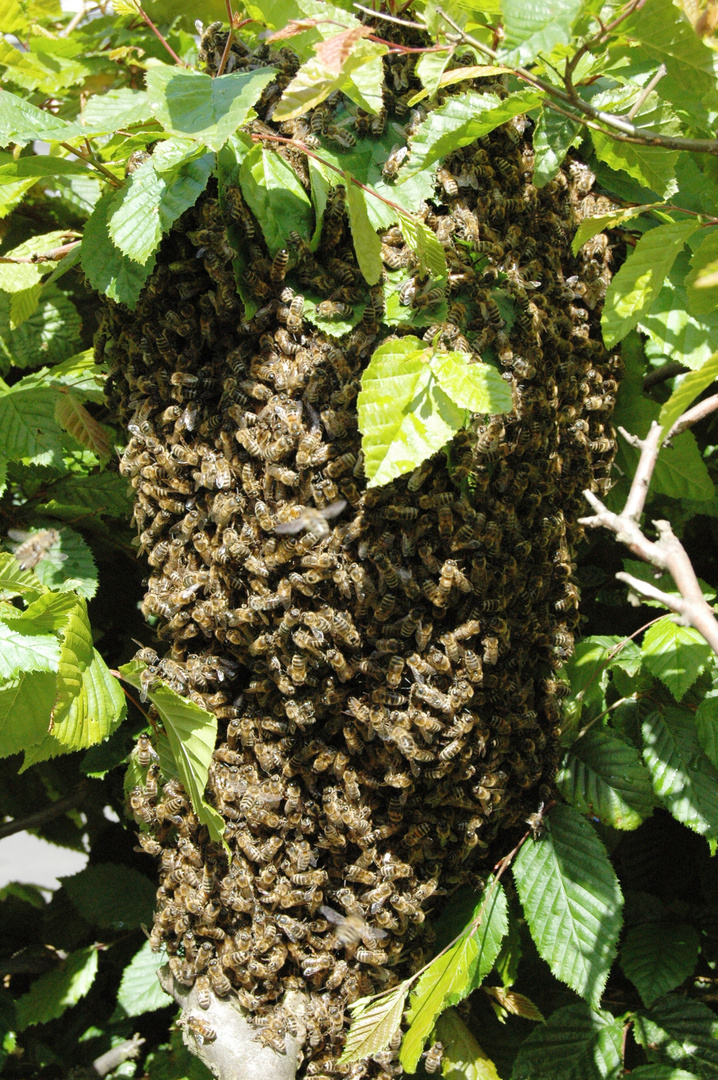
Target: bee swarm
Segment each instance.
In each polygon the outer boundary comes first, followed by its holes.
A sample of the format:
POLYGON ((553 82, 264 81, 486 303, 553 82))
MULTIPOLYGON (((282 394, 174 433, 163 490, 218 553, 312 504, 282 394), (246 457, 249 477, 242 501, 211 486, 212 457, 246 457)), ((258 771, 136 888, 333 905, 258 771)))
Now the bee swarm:
MULTIPOLYGON (((419 213, 443 245, 449 266, 448 317, 426 328, 426 342, 479 355, 492 348, 514 393, 514 413, 477 420, 444 451, 385 488, 365 489, 355 409, 361 374, 387 330, 380 290, 366 288, 354 256, 341 186, 333 189, 316 253, 295 234, 273 259, 237 187, 206 193, 169 234, 134 313, 106 304, 95 352, 111 366, 109 401, 131 433, 120 467, 134 488, 139 547, 151 567, 143 611, 158 617, 167 655, 145 649, 147 689, 159 677, 218 716, 221 734, 209 775, 208 798, 224 818, 232 863, 200 826, 178 781, 161 784, 148 739, 138 750, 148 780, 130 798, 145 850, 159 857, 161 883, 151 941, 168 949, 173 977, 205 998, 237 994, 265 1044, 280 1050, 296 1023, 280 1006, 286 990, 308 991, 303 1075, 399 1076, 391 1051, 359 1066, 338 1068, 346 1004, 403 979, 431 956, 425 910, 432 897, 481 878, 481 859, 498 830, 517 825, 547 796, 557 762, 562 689, 554 673, 571 654, 578 615, 573 562, 584 487, 605 493, 615 445, 610 419, 621 363, 601 346, 598 308, 610 274, 607 238, 595 237, 574 260, 568 245, 576 223, 595 203, 588 169, 572 162, 540 191, 530 183, 532 154, 526 122, 519 119, 451 155, 437 172, 436 196, 419 213), (322 297, 324 317, 366 301, 363 319, 340 341, 309 323, 297 285, 322 297), (247 318, 232 269, 239 248, 247 256, 243 284, 259 307, 247 318), (491 290, 496 285, 514 306, 513 326, 506 325, 491 290)), ((264 48, 263 60, 283 72, 259 103, 253 129, 313 140, 380 136, 385 122, 408 121, 406 101, 419 85, 405 56, 386 57, 386 115, 355 114, 353 129, 333 125, 333 102, 282 128, 271 126, 271 106, 297 66, 291 53, 264 48)), ((397 228, 381 236, 385 268, 406 270, 400 300, 423 315, 442 299, 422 280, 397 228)), ((209 64, 225 40, 210 27, 202 45, 209 64)), ((292 147, 278 150, 305 177, 303 157, 292 147)), ((248 65, 246 49, 234 42, 230 69, 248 65)))

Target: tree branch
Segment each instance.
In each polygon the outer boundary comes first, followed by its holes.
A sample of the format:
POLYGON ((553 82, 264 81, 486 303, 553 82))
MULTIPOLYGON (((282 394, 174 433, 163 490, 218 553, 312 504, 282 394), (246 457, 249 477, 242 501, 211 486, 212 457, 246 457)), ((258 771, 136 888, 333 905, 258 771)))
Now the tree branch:
POLYGON ((71 794, 62 799, 55 801, 46 808, 24 818, 11 821, 0 826, 0 839, 7 837, 16 833, 36 828, 64 814, 69 810, 74 808, 84 801, 89 789, 89 782, 83 780, 71 794))
POLYGON ((659 451, 665 442, 718 408, 718 394, 685 411, 665 436, 660 424, 654 421, 645 440, 637 439, 619 428, 622 434, 641 451, 639 462, 624 509, 620 514, 610 511, 590 490, 583 493, 596 514, 578 520, 588 528, 606 528, 636 556, 646 562, 671 574, 680 594, 680 599, 670 595, 651 584, 624 573, 616 574, 618 579, 628 584, 636 593, 659 601, 679 615, 681 624, 692 626, 699 631, 718 655, 718 623, 709 604, 705 600, 689 557, 666 520, 653 521, 659 537, 657 541, 650 541, 644 534, 639 524, 659 451))
POLYGON ((296 1037, 286 1033, 285 1053, 278 1053, 257 1040, 258 1029, 250 1024, 246 1013, 232 996, 223 999, 212 994, 209 1009, 200 1008, 196 989, 183 986, 175 981, 166 964, 158 972, 158 979, 162 987, 183 1010, 178 1025, 182 1029, 185 1046, 196 1056, 221 1080, 293 1080, 302 1058, 301 1050, 307 1034, 302 1019, 304 1011, 305 995, 295 991, 287 993, 283 1003, 284 1009, 298 1020, 299 1031, 296 1037), (193 1018, 205 1022, 215 1035, 207 1041, 200 1041, 191 1031, 193 1018))

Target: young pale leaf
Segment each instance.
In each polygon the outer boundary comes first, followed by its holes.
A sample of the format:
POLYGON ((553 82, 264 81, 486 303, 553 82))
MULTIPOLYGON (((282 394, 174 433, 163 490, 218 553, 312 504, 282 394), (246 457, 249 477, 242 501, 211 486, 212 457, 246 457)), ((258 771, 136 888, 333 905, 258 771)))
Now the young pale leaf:
POLYGON ((381 240, 368 218, 365 191, 351 182, 350 176, 346 174, 346 200, 354 248, 360 269, 368 285, 375 285, 381 280, 383 269, 381 240))
POLYGON ((312 210, 310 201, 295 172, 287 162, 274 151, 257 144, 247 154, 240 165, 240 186, 248 205, 258 220, 272 256, 282 248, 290 231, 295 230, 306 240, 312 235, 312 210))
POLYGON ((398 339, 390 339, 375 351, 362 379, 362 389, 357 400, 359 424, 365 458, 365 470, 371 487, 383 484, 411 470, 446 444, 463 425, 465 413, 457 409, 436 384, 427 360, 429 353, 423 342, 411 335, 398 339), (438 393, 445 401, 438 400, 438 393))
POLYGON ((453 1080, 500 1080, 495 1065, 483 1050, 457 1013, 455 1009, 448 1009, 440 1016, 436 1026, 436 1037, 443 1044, 442 1075, 453 1080))
POLYGON ((133 172, 124 188, 114 197, 108 223, 111 240, 128 258, 142 265, 153 255, 159 245, 162 235, 168 232, 175 220, 195 202, 206 186, 215 164, 215 154, 203 154, 197 158, 196 144, 185 142, 179 145, 170 140, 177 153, 169 160, 159 152, 133 172))
POLYGON ((522 1043, 514 1063, 511 1080, 612 1080, 621 1075, 622 1063, 623 1019, 612 1017, 609 1013, 592 1011, 583 1004, 575 1004, 556 1010, 543 1025, 533 1031, 522 1043))
POLYGON ((445 282, 448 276, 448 271, 444 249, 437 239, 435 234, 422 222, 415 218, 402 213, 399 217, 400 227, 407 245, 418 258, 418 276, 423 279, 426 275, 439 282, 445 282))
POLYGON ((564 798, 583 814, 597 816, 603 824, 619 829, 633 830, 652 812, 655 802, 649 775, 636 749, 607 731, 593 728, 575 741, 567 752, 556 779, 556 783, 564 798))
POLYGON ((415 1072, 419 1058, 439 1016, 445 1008, 462 1000, 478 987, 493 967, 508 929, 506 898, 500 883, 493 879, 480 896, 473 913, 473 922, 481 915, 481 924, 473 932, 470 926, 449 949, 434 959, 414 987, 407 1012, 409 1027, 402 1044, 399 1058, 403 1067, 409 1073, 415 1072))
POLYGON ((361 40, 355 44, 351 54, 345 62, 341 87, 342 92, 359 107, 372 114, 378 114, 383 108, 384 67, 381 59, 388 51, 387 46, 376 42, 361 40))
POLYGON ((52 232, 35 235, 22 243, 4 253, 4 257, 20 260, 16 263, 10 262, 0 265, 0 289, 9 293, 21 291, 37 283, 49 271, 57 266, 56 260, 49 259, 40 263, 23 261, 24 256, 47 255, 53 253, 67 242, 68 236, 67 231, 57 230, 52 232))
POLYGON ((571 245, 572 252, 576 254, 583 245, 599 233, 622 224, 633 217, 662 205, 658 202, 609 212, 605 214, 584 218, 578 226, 571 245))
POLYGON ((108 431, 98 423, 81 402, 71 394, 65 391, 59 394, 56 401, 55 414, 58 423, 81 445, 95 453, 100 460, 107 461, 111 455, 111 449, 108 431))
POLYGON ((692 627, 683 626, 674 621, 675 616, 666 616, 648 628, 644 636, 641 649, 645 665, 649 671, 666 685, 677 701, 681 701, 685 694, 704 670, 712 655, 712 650, 700 633, 692 627))
POLYGON ((634 1069, 630 1073, 632 1080, 700 1080, 696 1073, 690 1072, 667 1065, 655 1064, 642 1065, 634 1069))
POLYGON ((127 305, 131 311, 135 308, 141 291, 155 264, 155 258, 153 254, 144 262, 137 261, 124 254, 111 238, 109 232, 109 219, 117 208, 114 194, 108 193, 100 199, 84 228, 81 249, 81 265, 91 286, 112 300, 127 305))
POLYGON ((343 78, 316 57, 312 57, 301 66, 285 90, 273 115, 274 121, 281 122, 293 119, 316 107, 334 91, 343 78))
POLYGON ((56 702, 53 711, 52 735, 66 750, 84 749, 107 738, 122 720, 125 712, 125 700, 116 677, 112 676, 99 653, 94 649, 84 600, 78 603, 65 624, 58 673, 58 686, 56 702))
POLYGON ((524 843, 513 865, 513 874, 532 937, 540 954, 548 963, 554 975, 595 1006, 599 1004, 616 951, 618 937, 621 928, 623 900, 619 884, 604 847, 593 829, 575 809, 559 805, 547 819, 546 833, 540 841, 524 843))
POLYGON ((41 584, 34 573, 30 570, 22 570, 14 556, 6 552, 0 552, 0 599, 10 599, 16 596, 24 597, 30 601, 47 591, 41 584))
POLYGON ((713 353, 709 360, 696 371, 691 371, 681 378, 667 402, 662 405, 659 417, 665 435, 682 414, 688 409, 703 390, 718 378, 718 351, 713 353))
POLYGON ((124 970, 118 992, 117 1002, 127 1016, 137 1016, 164 1008, 173 1002, 162 988, 157 977, 157 971, 168 959, 165 951, 153 952, 149 941, 146 941, 124 970))
POLYGON ((499 1009, 501 1013, 510 1013, 535 1022, 543 1022, 545 1018, 538 1007, 526 996, 502 987, 494 986, 483 987, 484 992, 496 1003, 494 1009, 499 1009))
POLYGON ((277 73, 273 68, 262 68, 246 73, 234 73, 215 78, 197 71, 158 64, 148 69, 146 79, 152 114, 166 130, 204 144, 216 152, 248 117, 253 106, 258 100, 267 84, 275 78, 277 73))
POLYGON ((620 962, 624 972, 637 988, 644 1004, 650 1006, 660 997, 678 986, 694 972, 700 950, 700 937, 693 926, 658 921, 644 923, 627 929, 620 955, 620 962))
POLYGON ((646 1012, 635 1016, 635 1038, 653 1061, 687 1069, 703 1078, 715 1077, 718 1073, 718 1021, 714 1012, 705 1004, 686 997, 669 995, 660 999, 646 1012))
POLYGON ((668 707, 661 712, 653 711, 643 724, 644 759, 652 778, 654 790, 665 806, 677 820, 701 835, 718 836, 718 771, 703 753, 692 716, 674 707, 668 707))
POLYGON ((695 716, 696 730, 699 741, 704 752, 714 766, 718 767, 718 691, 714 690, 706 695, 698 706, 695 716))
POLYGON ((126 88, 122 88, 92 95, 85 106, 82 116, 83 125, 95 132, 113 132, 132 125, 144 123, 152 118, 148 94, 144 91, 126 88))
POLYGON ((368 1056, 385 1050, 400 1026, 408 987, 408 983, 401 983, 389 993, 378 999, 364 999, 351 1005, 352 1019, 346 1039, 344 1050, 339 1063, 344 1064, 362 1060, 368 1056))
POLYGON ((84 135, 83 129, 32 105, 24 99, 4 90, 0 97, 0 147, 12 143, 23 145, 37 140, 49 142, 68 140, 84 135))
POLYGON ((533 143, 535 154, 533 177, 533 182, 538 189, 544 186, 555 177, 562 164, 568 149, 580 140, 582 129, 578 123, 547 108, 543 108, 533 133, 533 143))
POLYGON ((487 414, 510 412, 513 405, 511 391, 506 382, 494 368, 481 362, 476 362, 470 354, 458 352, 435 352, 430 358, 430 368, 441 388, 458 407, 473 412, 487 414))
MULTIPOLYGON (((204 793, 207 782, 208 772, 217 740, 217 717, 181 696, 163 683, 149 692, 148 696, 160 714, 178 774, 189 797, 194 811, 202 823, 206 824, 213 839, 222 842, 224 822, 218 813, 204 801, 204 793)), ((134 662, 120 667, 121 677, 137 689, 142 690, 140 678, 144 665, 134 662)))
POLYGON ((621 340, 636 326, 644 312, 648 312, 674 262, 686 242, 699 225, 692 221, 681 221, 658 226, 643 235, 609 286, 606 296, 602 322, 604 340, 607 347, 611 348, 621 340))
POLYGON ((31 177, 39 178, 54 176, 85 174, 92 173, 90 167, 82 162, 46 154, 31 157, 21 158, 11 163, 0 166, 0 186, 11 184, 20 179, 31 177))
POLYGON ((453 54, 452 50, 437 53, 427 52, 421 55, 416 65, 415 74, 420 80, 429 97, 433 96, 441 83, 441 77, 453 54))
POLYGON ((50 727, 50 717, 56 694, 56 677, 53 671, 41 672, 24 672, 16 679, 0 688, 0 757, 6 757, 36 745, 44 739, 50 727))
POLYGON ((126 931, 138 928, 144 923, 151 922, 155 896, 155 890, 152 881, 134 868, 114 863, 97 863, 88 866, 74 875, 61 878, 61 882, 73 905, 84 919, 92 925, 126 931))
POLYGON ((43 975, 33 983, 29 991, 16 1002, 17 1031, 21 1031, 30 1026, 40 1023, 45 1023, 62 1015, 66 1009, 74 1005, 87 994, 96 976, 98 964, 98 950, 93 946, 72 952, 52 970, 43 975))
POLYGON ((516 116, 540 104, 542 99, 540 94, 532 91, 521 91, 513 93, 502 101, 496 95, 471 91, 463 95, 449 97, 444 104, 431 111, 412 139, 410 165, 399 181, 398 186, 411 176, 421 171, 458 148, 469 144, 516 116))
POLYGON ((522 64, 531 63, 540 53, 548 56, 556 45, 569 43, 571 39, 571 27, 582 8, 581 0, 553 0, 549 5, 542 0, 503 0, 502 6, 505 36, 501 59, 522 64))
POLYGON ((716 263, 718 259, 718 233, 711 229, 696 248, 691 260, 690 270, 685 279, 687 290, 687 308, 693 314, 699 316, 712 314, 715 310, 718 293, 717 282, 714 276, 717 268, 716 263))

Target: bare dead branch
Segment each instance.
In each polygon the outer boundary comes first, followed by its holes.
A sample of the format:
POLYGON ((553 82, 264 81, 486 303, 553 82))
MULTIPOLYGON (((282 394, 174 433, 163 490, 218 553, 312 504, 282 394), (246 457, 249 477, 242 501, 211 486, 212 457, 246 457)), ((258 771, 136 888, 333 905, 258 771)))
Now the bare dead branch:
POLYGON ((654 421, 645 440, 638 439, 619 428, 624 437, 641 449, 640 458, 624 509, 620 514, 610 511, 590 490, 583 493, 596 514, 580 519, 580 523, 590 528, 606 528, 637 557, 661 570, 671 574, 680 594, 680 598, 668 595, 651 584, 624 573, 616 575, 618 579, 627 583, 636 593, 659 601, 679 615, 682 624, 694 626, 718 654, 718 622, 705 599, 689 557, 667 521, 659 519, 653 523, 658 534, 658 541, 651 541, 645 536, 639 524, 659 451, 664 443, 718 407, 718 394, 685 411, 665 436, 660 424, 654 421))

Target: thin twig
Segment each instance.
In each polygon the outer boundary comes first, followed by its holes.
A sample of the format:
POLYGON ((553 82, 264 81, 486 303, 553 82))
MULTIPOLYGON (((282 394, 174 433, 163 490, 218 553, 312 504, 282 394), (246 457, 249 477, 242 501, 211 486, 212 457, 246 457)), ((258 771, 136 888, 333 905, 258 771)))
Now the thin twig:
POLYGON ((636 101, 627 114, 628 119, 632 120, 637 114, 649 95, 658 83, 667 73, 667 68, 662 62, 656 72, 656 73, 639 95, 636 101))
POLYGON ((88 154, 66 142, 60 142, 60 146, 90 166, 96 169, 114 186, 118 188, 122 187, 122 183, 114 174, 98 161, 92 154, 88 154))
POLYGON ((659 423, 654 421, 645 440, 632 440, 641 448, 639 462, 624 509, 620 514, 610 511, 590 490, 583 493, 595 512, 593 516, 579 519, 580 524, 593 528, 607 528, 640 559, 671 574, 680 595, 676 597, 662 591, 652 584, 623 573, 616 575, 618 579, 628 584, 636 593, 659 601, 679 615, 681 624, 694 626, 718 655, 718 623, 710 606, 704 598, 699 582, 688 555, 666 520, 658 520, 653 523, 658 534, 658 541, 650 541, 643 533, 639 523, 645 504, 649 486, 661 446, 667 441, 718 408, 718 395, 713 395, 682 414, 666 435, 659 423))
POLYGON ((83 779, 71 794, 54 802, 47 807, 24 818, 11 821, 0 826, 0 839, 28 830, 37 828, 58 817, 63 815, 80 804, 87 796, 89 789, 89 781, 83 779))
POLYGON ((617 141, 718 155, 718 139, 697 139, 666 135, 644 128, 638 127, 623 118, 595 108, 578 96, 575 91, 571 94, 540 78, 521 66, 509 64, 496 51, 465 32, 438 6, 435 11, 456 31, 456 35, 447 35, 447 39, 464 42, 506 67, 518 78, 544 93, 546 97, 546 106, 584 126, 598 130, 617 141))
POLYGON ((36 264, 51 261, 57 261, 59 260, 79 245, 81 241, 77 240, 46 253, 14 257, 0 257, 0 263, 19 264, 36 264))
POLYGON ((225 0, 225 4, 228 17, 229 29, 223 52, 219 66, 217 70, 217 77, 219 77, 224 73, 234 36, 234 23, 231 5, 231 0, 225 0))
POLYGON ((155 25, 152 20, 138 2, 137 7, 138 13, 146 24, 159 40, 178 66, 186 68, 187 66, 176 53, 169 44, 164 36, 155 25))
POLYGON ((674 361, 666 364, 663 367, 656 369, 648 374, 643 381, 643 386, 644 390, 650 389, 652 386, 660 384, 688 371, 687 367, 679 362, 674 361))

